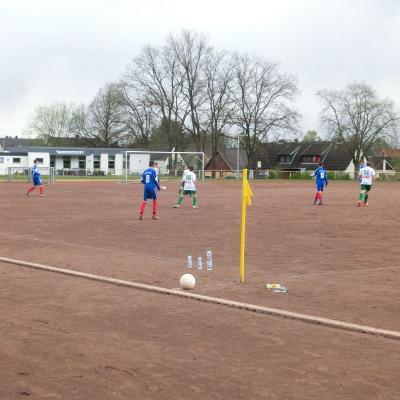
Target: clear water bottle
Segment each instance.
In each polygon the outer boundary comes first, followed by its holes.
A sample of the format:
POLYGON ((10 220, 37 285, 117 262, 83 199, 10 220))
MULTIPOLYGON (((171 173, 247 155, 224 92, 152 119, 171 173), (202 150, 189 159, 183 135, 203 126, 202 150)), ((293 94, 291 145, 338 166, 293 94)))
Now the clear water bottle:
POLYGON ((203 265, 202 261, 202 257, 200 257, 202 256, 198 257, 198 261, 197 266, 198 270, 202 270, 203 265))
POLYGON ((213 265, 212 254, 211 250, 208 250, 206 254, 207 258, 206 262, 207 270, 208 271, 212 271, 213 269, 213 265))
POLYGON ((188 268, 192 268, 193 267, 193 263, 192 256, 190 255, 188 255, 187 260, 187 266, 188 268))
POLYGON ((288 292, 288 288, 281 286, 283 287, 278 287, 272 288, 272 291, 276 293, 286 293, 288 292))

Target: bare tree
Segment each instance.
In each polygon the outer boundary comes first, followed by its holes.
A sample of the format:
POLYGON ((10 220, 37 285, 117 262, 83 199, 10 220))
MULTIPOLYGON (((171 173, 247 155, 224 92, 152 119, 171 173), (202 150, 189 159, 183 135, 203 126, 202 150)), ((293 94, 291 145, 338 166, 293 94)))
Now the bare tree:
POLYGON ((183 31, 181 35, 177 37, 170 35, 167 41, 167 46, 178 62, 182 85, 182 93, 184 101, 179 114, 182 125, 192 138, 196 144, 198 151, 204 151, 207 138, 207 130, 209 122, 207 115, 207 105, 206 80, 204 72, 207 60, 211 51, 211 47, 204 35, 200 35, 194 32, 187 31, 183 31))
POLYGON ((367 156, 375 143, 382 139, 392 139, 395 134, 395 130, 398 125, 400 120, 399 115, 395 110, 393 102, 389 99, 379 100, 373 89, 369 86, 363 83, 355 83, 347 86, 346 90, 322 90, 317 93, 323 104, 321 115, 322 124, 327 130, 331 137, 339 138, 343 142, 352 158, 355 166, 358 166, 365 154, 367 156))
POLYGON ((224 131, 233 117, 234 105, 230 93, 230 87, 232 83, 234 70, 233 61, 229 54, 225 51, 212 50, 209 54, 204 67, 204 71, 206 80, 207 107, 208 123, 208 131, 211 141, 211 156, 214 156, 218 150, 222 140, 226 140, 224 131))
POLYGON ((117 147, 125 137, 125 127, 123 123, 123 111, 121 105, 121 100, 119 88, 116 84, 106 84, 96 95, 88 107, 81 106, 74 115, 73 124, 73 129, 74 133, 85 139, 88 144, 94 147, 117 147))
POLYGON ((182 131, 179 127, 179 122, 185 119, 179 115, 181 104, 182 80, 177 59, 166 45, 158 49, 150 46, 146 46, 141 53, 128 67, 123 80, 127 89, 127 96, 130 100, 131 104, 137 104, 137 98, 142 104, 145 102, 152 112, 154 121, 158 122, 159 128, 167 138, 168 146, 169 150, 178 149, 183 145, 182 131))
POLYGON ((28 124, 28 129, 29 129, 48 146, 58 146, 65 145, 66 139, 67 138, 71 137, 71 122, 76 109, 76 106, 72 104, 60 103, 56 103, 51 105, 45 105, 37 107, 32 118, 31 119, 28 124))
POLYGON ((146 148, 150 146, 151 136, 155 127, 155 117, 148 100, 142 96, 136 90, 130 90, 129 85, 123 82, 119 87, 121 105, 123 108, 123 113, 122 122, 125 127, 126 133, 125 139, 127 143, 137 145, 146 148))
POLYGON ((291 108, 291 103, 295 98, 298 92, 295 78, 279 73, 277 64, 245 55, 235 55, 234 83, 230 92, 236 108, 232 121, 239 129, 239 133, 245 136, 243 144, 247 154, 249 167, 254 166, 260 142, 279 137, 284 130, 292 130, 298 118, 298 113, 291 108))

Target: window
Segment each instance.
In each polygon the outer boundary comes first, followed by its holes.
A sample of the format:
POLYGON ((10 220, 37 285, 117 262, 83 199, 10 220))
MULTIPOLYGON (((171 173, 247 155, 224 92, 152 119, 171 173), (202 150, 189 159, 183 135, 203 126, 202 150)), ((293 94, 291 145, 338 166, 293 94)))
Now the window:
POLYGON ((94 156, 93 167, 95 169, 100 169, 100 156, 94 156))
POLYGON ((86 157, 84 156, 80 156, 79 159, 79 169, 86 169, 86 157))
POLYGON ((69 156, 64 156, 63 159, 63 168, 66 169, 70 169, 71 167, 71 157, 69 156))
POLYGON ((0 157, 0 164, 3 164, 4 162, 4 157, 0 157))
POLYGON ((42 158, 36 158, 36 160, 40 163, 38 164, 43 164, 44 159, 42 158))
POLYGON ((291 162, 291 158, 290 155, 280 155, 279 157, 279 161, 282 163, 289 163, 291 162))
POLYGON ((321 161, 321 156, 317 155, 312 156, 308 155, 306 156, 302 156, 302 163, 320 163, 321 161))
POLYGON ((114 169, 115 167, 115 156, 109 156, 108 159, 108 168, 110 169, 114 169))
POLYGON ((17 164, 21 163, 21 158, 15 158, 14 156, 13 161, 14 162, 12 163, 17 164))
POLYGON ((53 168, 55 167, 55 163, 56 157, 53 155, 51 155, 50 158, 50 167, 54 167, 53 168))

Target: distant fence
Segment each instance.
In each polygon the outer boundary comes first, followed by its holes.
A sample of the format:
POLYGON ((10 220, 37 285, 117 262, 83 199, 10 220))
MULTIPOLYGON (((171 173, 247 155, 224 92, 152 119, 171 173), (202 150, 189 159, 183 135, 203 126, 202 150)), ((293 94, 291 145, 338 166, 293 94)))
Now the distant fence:
MULTIPOLYGON (((129 174, 125 175, 125 171, 122 173, 113 169, 104 170, 96 169, 56 169, 52 167, 40 167, 42 179, 44 183, 50 183, 54 182, 58 179, 62 180, 67 179, 89 179, 93 177, 100 180, 103 179, 112 179, 124 181, 127 177, 129 181, 139 181, 143 171, 129 171, 129 174)), ((313 171, 293 171, 271 170, 248 170, 249 179, 270 180, 278 179, 287 180, 313 180, 313 171)), ((10 167, 0 170, 0 179, 7 182, 20 181, 31 182, 31 168, 15 167, 10 167)), ((204 170, 204 176, 206 180, 234 180, 241 179, 242 175, 241 170, 238 177, 237 171, 227 170, 204 170)), ((160 180, 178 180, 182 178, 184 170, 180 169, 160 169, 159 174, 160 180)), ((379 181, 396 182, 400 182, 400 172, 385 171, 376 171, 376 177, 379 181)), ((328 176, 329 180, 354 180, 358 177, 356 174, 340 171, 328 171, 328 176)), ((203 177, 203 170, 194 170, 199 180, 203 177)))
MULTIPOLYGON (((8 167, 5 171, 4 177, 7 182, 23 181, 28 183, 32 181, 32 168, 16 167, 8 167)), ((55 182, 55 173, 54 168, 50 167, 41 167, 40 170, 42 181, 44 183, 51 183, 55 182)))
POLYGON ((113 169, 102 170, 100 169, 87 169, 73 168, 71 169, 55 169, 55 175, 58 176, 104 176, 115 175, 115 170, 113 169))
POLYGON ((381 181, 400 181, 400 172, 379 172, 381 171, 377 172, 376 177, 381 181))
MULTIPOLYGON (((271 170, 248 170, 249 179, 262 179, 266 180, 270 179, 305 180, 313 180, 312 171, 293 171, 271 170)), ((241 170, 238 177, 237 171, 219 170, 205 170, 205 177, 211 179, 236 179, 241 178, 241 170)), ((328 179, 349 180, 353 179, 353 175, 342 171, 328 171, 328 179)))
MULTIPOLYGON (((270 179, 299 180, 313 180, 313 171, 294 171, 272 170, 248 170, 249 179, 262 179, 266 180, 270 179)), ((205 170, 205 177, 209 179, 236 179, 241 178, 241 171, 239 171, 239 177, 236 171, 226 170, 205 170)), ((341 171, 328 171, 328 180, 353 180, 357 179, 357 174, 341 171)), ((400 172, 387 172, 377 171, 376 176, 377 179, 383 181, 400 181, 400 172)))

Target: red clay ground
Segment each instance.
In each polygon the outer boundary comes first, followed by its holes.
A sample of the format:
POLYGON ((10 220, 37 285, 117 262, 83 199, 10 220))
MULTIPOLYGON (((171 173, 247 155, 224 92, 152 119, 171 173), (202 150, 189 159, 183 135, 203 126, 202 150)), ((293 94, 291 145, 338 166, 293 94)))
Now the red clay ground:
MULTIPOLYGON (((398 255, 398 203, 400 184, 377 184, 372 192, 369 208, 356 209, 357 184, 349 182, 331 182, 326 195, 326 206, 312 206, 313 189, 310 182, 253 182, 254 204, 249 210, 246 268, 247 280, 242 286, 233 281, 238 275, 240 208, 240 186, 234 182, 199 184, 200 209, 194 211, 186 200, 182 209, 173 210, 178 183, 170 183, 160 198, 160 221, 137 221, 137 210, 141 195, 140 185, 109 183, 60 183, 47 187, 47 198, 25 198, 23 184, 1 184, 0 256, 8 257, 169 287, 177 287, 179 276, 185 272, 186 255, 204 255, 209 247, 215 252, 215 271, 194 272, 198 280, 195 292, 388 329, 400 330, 398 286, 400 282, 398 255), (289 294, 274 294, 264 289, 264 283, 276 281, 289 286, 289 294)), ((399 342, 350 333, 262 315, 96 283, 0 263, 0 302, 2 311, 0 345, 0 399, 17 399, 29 394, 34 399, 263 399, 400 399, 400 363, 399 342)))

